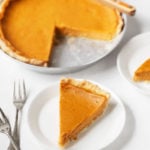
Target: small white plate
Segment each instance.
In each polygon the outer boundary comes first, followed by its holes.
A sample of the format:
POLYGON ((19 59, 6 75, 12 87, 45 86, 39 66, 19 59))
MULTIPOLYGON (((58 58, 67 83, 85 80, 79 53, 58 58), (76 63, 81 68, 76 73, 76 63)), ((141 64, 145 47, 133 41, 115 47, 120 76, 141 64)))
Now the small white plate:
MULTIPOLYGON (((37 95, 36 95, 29 106, 27 117, 28 123, 29 128, 36 142, 40 143, 42 147, 41 148, 56 150, 60 149, 58 145, 59 125, 59 83, 56 83, 43 90, 37 95)), ((71 143, 66 149, 69 150, 98 150, 105 147, 111 143, 118 137, 122 130, 124 126, 126 116, 125 109, 121 101, 112 91, 101 86, 104 89, 108 91, 111 95, 110 103, 107 110, 101 118, 99 118, 91 125, 88 128, 85 132, 81 133, 77 140, 71 143)))
POLYGON ((133 76, 135 71, 146 59, 150 58, 150 32, 146 33, 144 33, 136 36, 129 41, 122 49, 119 55, 118 54, 117 62, 117 66, 119 71, 121 75, 135 87, 140 91, 145 94, 150 94, 150 83, 148 82, 134 82, 133 80, 133 76))

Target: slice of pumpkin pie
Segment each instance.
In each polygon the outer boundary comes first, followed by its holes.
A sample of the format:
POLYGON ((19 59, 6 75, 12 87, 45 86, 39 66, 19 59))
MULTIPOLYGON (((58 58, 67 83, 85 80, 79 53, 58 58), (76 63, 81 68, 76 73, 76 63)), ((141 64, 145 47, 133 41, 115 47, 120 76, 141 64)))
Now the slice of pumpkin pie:
POLYGON ((109 98, 109 94, 96 85, 88 81, 83 81, 72 79, 71 79, 66 78, 61 80, 60 87, 60 129, 59 144, 62 146, 66 145, 69 141, 74 140, 75 140, 80 132, 94 121, 97 117, 102 115, 108 104, 109 98))
POLYGON ((148 59, 144 61, 137 69, 134 74, 133 79, 135 81, 150 81, 150 59, 148 59))
POLYGON ((68 35, 72 36, 92 38, 93 39, 110 40, 117 36, 122 30, 123 26, 123 20, 121 14, 116 10, 103 5, 93 0, 3 0, 0 6, 0 46, 4 52, 13 57, 19 60, 30 64, 43 66, 47 66, 50 57, 52 52, 52 48, 54 44, 54 40, 58 31, 64 36, 68 35))

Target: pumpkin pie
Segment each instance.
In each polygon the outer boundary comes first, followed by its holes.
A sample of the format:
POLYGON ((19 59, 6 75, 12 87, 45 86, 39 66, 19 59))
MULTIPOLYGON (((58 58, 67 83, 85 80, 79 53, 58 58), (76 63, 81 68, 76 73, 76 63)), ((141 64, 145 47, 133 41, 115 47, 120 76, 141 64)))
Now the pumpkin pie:
POLYGON ((150 81, 150 59, 148 59, 140 65, 137 69, 134 74, 134 78, 133 76, 134 81, 150 81))
POLYGON ((110 40, 120 33, 123 27, 123 20, 120 13, 118 11, 93 0, 31 0, 3 0, 3 1, 0 7, 0 46, 4 52, 17 59, 24 62, 36 65, 47 66, 52 50, 57 32, 58 31, 64 36, 68 35, 71 36, 80 36, 95 39, 110 40))
POLYGON ((78 134, 85 128, 91 124, 97 117, 102 115, 108 104, 109 98, 109 94, 96 85, 88 81, 81 81, 73 79, 66 78, 61 80, 60 87, 60 129, 59 144, 62 146, 66 145, 68 142, 77 139, 78 134))

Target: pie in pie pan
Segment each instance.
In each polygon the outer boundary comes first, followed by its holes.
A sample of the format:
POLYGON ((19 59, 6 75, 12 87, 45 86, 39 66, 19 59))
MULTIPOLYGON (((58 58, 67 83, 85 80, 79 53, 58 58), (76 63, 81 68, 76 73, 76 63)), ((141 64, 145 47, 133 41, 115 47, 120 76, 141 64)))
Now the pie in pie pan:
POLYGON ((41 66, 48 66, 50 59, 52 55, 52 51, 54 46, 58 40, 58 37, 63 37, 67 36, 72 37, 82 37, 94 40, 99 40, 110 41, 116 37, 123 30, 124 26, 124 20, 121 13, 116 10, 103 5, 97 2, 89 0, 69 0, 71 1, 63 0, 43 0, 45 1, 37 0, 4 0, 0 6, 0 46, 2 50, 10 56, 22 62, 34 65, 41 66))

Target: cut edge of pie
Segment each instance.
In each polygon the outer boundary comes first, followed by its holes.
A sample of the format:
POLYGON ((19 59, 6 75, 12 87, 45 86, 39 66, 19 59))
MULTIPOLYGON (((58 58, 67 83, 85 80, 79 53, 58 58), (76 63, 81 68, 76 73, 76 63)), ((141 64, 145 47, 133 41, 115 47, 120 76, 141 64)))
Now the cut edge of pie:
MULTIPOLYGON (((26 57, 23 53, 14 47, 12 43, 5 38, 2 28, 2 22, 1 22, 4 16, 5 11, 7 7, 11 1, 12 0, 5 0, 1 3, 0 8, 0 46, 4 52, 8 54, 10 56, 22 62, 23 62, 34 65, 41 66, 48 66, 48 62, 46 61, 41 60, 34 58, 30 58, 26 57)), ((116 11, 116 15, 118 16, 118 25, 116 29, 116 33, 111 37, 108 37, 112 39, 115 37, 120 34, 120 33, 123 29, 125 24, 124 23, 124 19, 122 18, 122 14, 120 12, 116 11)), ((67 33, 67 35, 77 36, 75 35, 79 33, 75 33, 77 32, 75 31, 71 33, 69 33, 69 30, 64 29, 63 33, 67 33)), ((100 36, 99 38, 97 34, 97 38, 95 36, 95 40, 96 39, 100 39, 100 36)), ((90 38, 90 36, 84 36, 90 38)), ((53 35, 53 39, 54 37, 56 35, 53 35)), ((81 35, 82 37, 82 34, 81 35)))
MULTIPOLYGON (((67 146, 70 141, 78 139, 77 138, 78 134, 88 127, 92 122, 103 114, 107 107, 109 102, 110 94, 102 89, 97 85, 90 82, 86 80, 78 80, 70 78, 63 78, 60 83, 60 129, 59 141, 59 145, 62 147, 67 146), (89 107, 91 106, 89 105, 94 105, 94 107, 92 111, 92 113, 90 109, 88 116, 85 117, 83 121, 82 119, 81 122, 77 122, 77 124, 76 126, 69 129, 67 127, 67 131, 66 132, 66 127, 67 125, 62 124, 67 122, 63 120, 63 118, 65 116, 61 116, 64 112, 62 111, 69 111, 65 109, 62 109, 65 107, 61 106, 62 105, 70 105, 66 103, 64 104, 63 104, 64 100, 66 102, 63 97, 63 90, 66 89, 66 92, 70 86, 74 88, 79 88, 79 92, 81 89, 81 93, 83 89, 86 93, 87 91, 87 96, 93 94, 91 95, 95 95, 96 99, 93 99, 95 100, 89 98, 87 101, 87 103, 83 103, 89 107)), ((80 101, 77 106, 75 107, 80 107, 80 101)), ((84 92, 80 95, 83 96, 84 92)), ((73 109, 76 109, 74 107, 73 105, 73 109)), ((75 118, 78 117, 77 115, 75 118)), ((69 119, 67 118, 66 118, 67 120, 69 119)), ((73 104, 74 106, 74 101, 73 104)), ((76 94, 78 94, 77 92, 76 94)), ((81 100, 80 98, 79 100, 81 100)), ((75 111, 77 110, 73 110, 75 111)), ((81 114, 80 112, 79 114, 81 114)), ((82 106, 82 103, 81 104, 82 106)), ((69 110, 70 112, 70 109, 69 110)))
POLYGON ((150 58, 148 59, 147 59, 138 67, 134 73, 133 80, 136 81, 150 81, 150 58))

